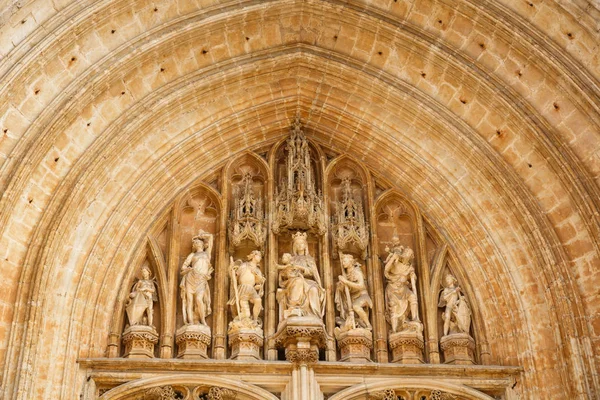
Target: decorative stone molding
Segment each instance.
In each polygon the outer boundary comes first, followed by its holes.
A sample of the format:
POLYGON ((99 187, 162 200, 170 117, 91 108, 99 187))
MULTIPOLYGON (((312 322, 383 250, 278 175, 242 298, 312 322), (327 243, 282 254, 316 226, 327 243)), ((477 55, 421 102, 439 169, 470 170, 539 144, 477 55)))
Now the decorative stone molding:
POLYGON ((158 334, 156 330, 153 326, 141 325, 133 325, 126 328, 123 334, 123 342, 125 346, 124 358, 154 358, 154 347, 158 342, 158 334))
POLYGON ((298 365, 305 365, 317 363, 319 354, 319 348, 324 348, 326 344, 327 336, 324 325, 322 321, 312 317, 300 317, 292 316, 283 321, 280 325, 279 329, 274 336, 275 346, 279 348, 285 347, 286 359, 291 362, 298 365))
POLYGON ((451 394, 443 392, 439 390, 435 390, 431 392, 430 399, 428 400, 457 400, 459 399, 455 396, 451 394))
POLYGON ((368 395, 367 399, 370 400, 397 400, 396 392, 392 389, 384 389, 386 390, 379 391, 368 395))
POLYGON ((239 329, 237 330, 230 331, 229 336, 229 342, 232 352, 231 359, 244 360, 257 360, 261 359, 260 354, 260 350, 264 342, 262 329, 239 329))
POLYGON ((168 385, 169 386, 157 387, 146 390, 141 400, 178 400, 183 399, 183 396, 176 392, 172 386, 168 385))
POLYGON ((179 350, 177 357, 186 359, 193 358, 201 358, 205 359, 208 358, 207 350, 211 343, 211 332, 209 327, 204 325, 185 325, 176 331, 176 342, 179 350))
POLYGON ((272 226, 272 231, 277 234, 284 229, 306 229, 313 230, 321 236, 327 232, 327 220, 324 208, 322 195, 317 190, 311 157, 309 145, 305 137, 299 115, 298 114, 292 125, 290 135, 286 143, 287 156, 286 161, 286 179, 281 181, 276 193, 273 207, 274 215, 272 226))
POLYGON ((333 255, 336 256, 338 251, 346 251, 353 244, 360 250, 362 259, 366 259, 369 239, 369 232, 365 220, 362 199, 353 195, 352 191, 350 178, 346 177, 342 181, 342 200, 336 202, 336 211, 335 215, 331 217, 331 229, 333 248, 333 255))
POLYGON ((237 395, 235 392, 229 389, 220 387, 211 387, 207 395, 207 400, 232 400, 236 399, 237 395))
POLYGON ((340 361, 357 362, 369 362, 371 359, 371 350, 373 347, 372 330, 358 328, 349 331, 343 332, 336 336, 341 355, 340 361))
POLYGON ((262 196, 256 196, 252 183, 254 179, 250 173, 246 173, 239 185, 233 187, 233 204, 228 224, 229 228, 228 232, 229 236, 229 250, 231 254, 239 246, 242 241, 247 239, 251 241, 258 249, 262 249, 265 243, 267 233, 263 207, 262 196))
POLYGON ((406 364, 419 364, 424 362, 423 356, 424 344, 422 334, 415 332, 399 332, 390 334, 389 339, 389 344, 393 354, 392 362, 406 364))
POLYGON ((468 365, 476 364, 474 355, 475 347, 475 343, 472 337, 465 333, 455 333, 457 334, 452 334, 442 337, 440 341, 440 346, 445 358, 445 363, 449 364, 468 365))

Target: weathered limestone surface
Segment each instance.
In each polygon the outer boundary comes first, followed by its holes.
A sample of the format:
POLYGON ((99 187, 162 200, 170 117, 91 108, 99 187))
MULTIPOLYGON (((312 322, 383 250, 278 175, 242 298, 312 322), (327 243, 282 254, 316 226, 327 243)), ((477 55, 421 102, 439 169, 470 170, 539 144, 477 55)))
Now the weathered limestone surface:
MULTIPOLYGON (((473 288, 472 311, 488 341, 477 351, 491 364, 524 368, 498 385, 525 399, 583 399, 600 397, 600 101, 599 10, 597 4, 577 1, 442 2, 435 0, 333 2, 311 0, 256 2, 145 0, 29 0, 0 5, 0 291, 0 397, 70 399, 82 394, 86 368, 76 364, 79 358, 100 358, 122 343, 119 333, 107 332, 115 309, 125 309, 118 292, 137 274, 140 243, 178 226, 161 226, 159 232, 151 231, 169 212, 174 199, 248 149, 268 158, 263 149, 285 138, 290 121, 299 110, 311 139, 362 162, 417 203, 422 213, 458 257, 458 279, 473 288)), ((330 374, 344 367, 334 362, 314 367, 321 389, 334 393, 353 384, 352 374, 330 374)), ((442 334, 424 331, 424 349, 441 362, 445 346, 432 339, 442 334)), ((373 352, 387 359, 387 329, 373 330, 373 352)), ((415 255, 421 264, 442 271, 443 251, 415 255)), ((132 367, 152 368, 165 360, 114 360, 123 363, 123 375, 132 367)), ((178 244, 151 239, 148 250, 159 260, 163 245, 180 254, 178 244)), ((159 355, 177 353, 176 335, 160 338, 159 355)), ((228 343, 214 332, 208 348, 225 353, 228 343)), ((449 383, 464 366, 424 364, 423 368, 447 368, 449 383)), ((365 376, 406 365, 362 366, 365 376)), ((229 375, 213 385, 227 389, 235 388, 229 375)), ((441 286, 416 288, 435 299, 441 286)), ((386 304, 375 304, 372 314, 383 319, 386 304)), ((373 393, 388 390, 371 381, 367 389, 373 393)), ((181 382, 191 391, 207 382, 181 382)), ((221 332, 226 332, 228 321, 215 321, 221 332)), ((369 252, 368 259, 375 271, 377 256, 369 252)), ((188 360, 170 360, 166 363, 189 366, 188 360)), ((164 269, 177 272, 183 259, 164 269)), ((213 301, 224 306, 226 291, 213 301)), ((160 300, 177 306, 178 297, 160 300)), ((164 324, 178 325, 174 314, 164 324)), ((382 196, 387 187, 371 188, 382 196)), ((154 382, 161 388, 178 383, 154 382)), ((433 240, 423 228, 423 241, 433 240)), ((336 154, 322 154, 322 163, 336 154)), ((272 264, 281 254, 271 254, 272 264)))

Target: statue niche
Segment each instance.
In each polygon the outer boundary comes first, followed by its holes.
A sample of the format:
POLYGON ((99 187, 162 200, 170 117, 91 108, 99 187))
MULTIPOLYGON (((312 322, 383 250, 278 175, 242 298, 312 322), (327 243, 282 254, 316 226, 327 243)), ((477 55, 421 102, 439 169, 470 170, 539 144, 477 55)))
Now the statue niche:
POLYGON ((229 300, 227 304, 231 307, 231 311, 234 318, 230 323, 228 332, 232 349, 232 359, 260 359, 260 348, 263 343, 262 321, 259 316, 263 309, 262 302, 265 279, 261 271, 259 264, 262 259, 262 253, 258 250, 254 250, 248 256, 245 262, 238 260, 234 262, 233 257, 230 257, 229 274, 231 280, 229 300))
POLYGON ((369 295, 363 270, 362 265, 356 261, 353 255, 340 253, 339 257, 342 269, 342 275, 338 276, 338 281, 335 294, 335 301, 339 316, 335 321, 339 326, 334 331, 341 354, 341 361, 357 362, 370 360, 370 351, 373 345, 372 336, 372 326, 369 319, 369 310, 373 308, 373 303, 369 295))
POLYGON ((475 344, 473 339, 470 335, 471 315, 471 309, 469 304, 460 287, 457 283, 457 279, 450 272, 444 276, 444 287, 440 294, 438 308, 444 308, 442 315, 443 325, 443 335, 440 341, 440 346, 444 354, 445 362, 455 364, 474 364, 474 354, 475 344))
POLYGON ((126 302, 125 307, 128 323, 129 323, 123 333, 123 342, 125 346, 125 358, 154 358, 154 346, 158 341, 158 333, 154 325, 154 302, 158 301, 156 283, 151 277, 151 269, 145 264, 141 270, 141 278, 134 284, 126 302))
POLYGON ((211 256, 213 244, 213 235, 201 230, 198 235, 192 238, 192 252, 188 255, 181 268, 180 272, 182 276, 179 287, 182 301, 182 312, 184 325, 176 333, 176 341, 179 347, 178 358, 207 358, 207 349, 211 341, 211 330, 206 321, 207 317, 212 313, 210 289, 209 284, 213 270, 211 263, 211 256))
POLYGON ((279 288, 276 292, 280 310, 280 322, 291 316, 311 316, 321 320, 324 314, 325 306, 325 294, 314 258, 308 252, 307 234, 303 232, 296 232, 293 236, 292 254, 286 253, 282 256, 282 265, 278 265, 279 277, 279 288))
POLYGON ((391 327, 391 331, 389 335, 389 343, 393 353, 393 362, 408 363, 422 363, 424 346, 423 335, 423 326, 419 319, 418 308, 418 301, 416 283, 417 278, 413 264, 414 252, 410 247, 401 246, 398 238, 395 236, 392 240, 392 249, 386 247, 388 254, 384 264, 384 275, 387 281, 385 292, 386 318, 391 327))
POLYGON ((184 324, 189 325, 195 325, 200 324, 208 327, 206 321, 206 317, 212 313, 211 306, 211 298, 208 282, 211 278, 213 270, 210 257, 213 244, 213 236, 205 232, 200 232, 200 234, 192 239, 192 246, 193 252, 189 254, 182 266, 180 273, 182 277, 180 285, 182 302, 182 309, 184 324))
POLYGON ((308 250, 307 233, 299 231, 292 235, 292 254, 284 253, 282 257, 282 264, 277 266, 279 287, 277 291, 276 298, 279 304, 279 325, 274 337, 275 347, 285 347, 286 359, 297 363, 309 363, 316 362, 319 353, 318 349, 324 347, 328 336, 322 319, 325 311, 325 293, 314 258, 310 255, 308 250))

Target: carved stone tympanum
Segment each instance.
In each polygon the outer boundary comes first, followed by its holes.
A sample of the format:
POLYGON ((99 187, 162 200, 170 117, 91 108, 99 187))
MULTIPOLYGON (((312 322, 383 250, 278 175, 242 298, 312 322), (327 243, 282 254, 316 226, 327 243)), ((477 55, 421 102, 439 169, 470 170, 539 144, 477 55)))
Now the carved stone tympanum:
POLYGON ((260 348, 263 343, 263 337, 262 322, 259 316, 262 310, 262 300, 265 280, 259 266, 262 256, 261 251, 255 250, 250 253, 246 262, 230 260, 229 273, 231 280, 230 290, 231 292, 229 302, 234 318, 229 325, 229 341, 232 348, 232 359, 260 359, 260 348))
POLYGON ((154 357, 154 346, 158 341, 158 333, 153 324, 153 314, 154 312, 153 303, 157 301, 156 288, 156 284, 151 278, 151 272, 148 266, 144 265, 142 268, 142 278, 137 281, 133 287, 125 307, 129 325, 125 330, 123 334, 123 342, 125 346, 125 358, 150 358, 154 357))
POLYGON ((184 325, 176 331, 176 342, 179 349, 178 358, 208 358, 207 349, 211 341, 211 330, 206 321, 206 317, 211 314, 211 301, 210 288, 208 282, 213 271, 211 264, 211 255, 213 243, 213 235, 202 231, 192 239, 192 252, 188 256, 182 266, 181 271, 182 278, 180 285, 184 325))

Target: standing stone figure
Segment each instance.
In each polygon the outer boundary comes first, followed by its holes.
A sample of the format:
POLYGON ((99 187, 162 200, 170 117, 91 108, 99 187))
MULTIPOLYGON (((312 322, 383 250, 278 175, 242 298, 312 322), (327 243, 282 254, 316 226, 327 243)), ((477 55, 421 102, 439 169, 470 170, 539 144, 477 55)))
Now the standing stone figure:
POLYGON ((184 324, 189 325, 199 324, 207 326, 206 317, 212 313, 210 291, 208 282, 211 278, 213 270, 210 259, 213 243, 213 234, 202 231, 192 239, 192 253, 189 254, 181 268, 181 272, 182 278, 180 284, 184 324))
POLYGON ((404 326, 409 317, 410 312, 410 321, 419 321, 415 270, 412 264, 414 256, 413 250, 408 247, 399 246, 398 240, 394 240, 395 247, 390 252, 386 260, 384 270, 384 274, 387 280, 387 285, 385 290, 386 316, 392 328, 392 334, 405 329, 404 326))
POLYGON ((357 327, 369 329, 372 329, 369 319, 369 309, 373 307, 372 301, 368 293, 363 271, 360 263, 356 262, 353 255, 340 253, 340 258, 342 269, 342 275, 338 276, 338 282, 335 294, 335 299, 336 307, 341 316, 335 321, 341 326, 341 331, 348 331, 357 327), (358 315, 358 321, 355 320, 354 314, 358 315))
POLYGON ((461 289, 457 284, 456 278, 450 274, 445 275, 444 288, 440 295, 438 307, 446 307, 442 317, 444 321, 444 336, 456 333, 464 333, 469 334, 471 319, 471 312, 470 307, 466 299, 461 293, 461 289))
POLYGON ((156 285, 153 279, 151 279, 151 272, 148 266, 144 265, 142 268, 142 278, 137 281, 133 287, 126 305, 126 311, 130 326, 141 325, 153 326, 153 303, 157 301, 156 289, 156 285))
POLYGON ((240 260, 234 261, 232 256, 230 260, 229 272, 231 280, 230 293, 230 298, 227 304, 232 306, 232 312, 235 316, 234 323, 245 325, 249 328, 255 328, 261 325, 259 317, 262 308, 262 297, 264 293, 264 287, 265 279, 260 269, 259 264, 262 258, 261 252, 257 250, 253 250, 247 257, 248 261, 244 262, 240 260), (251 313, 250 306, 251 302, 253 306, 251 313))

